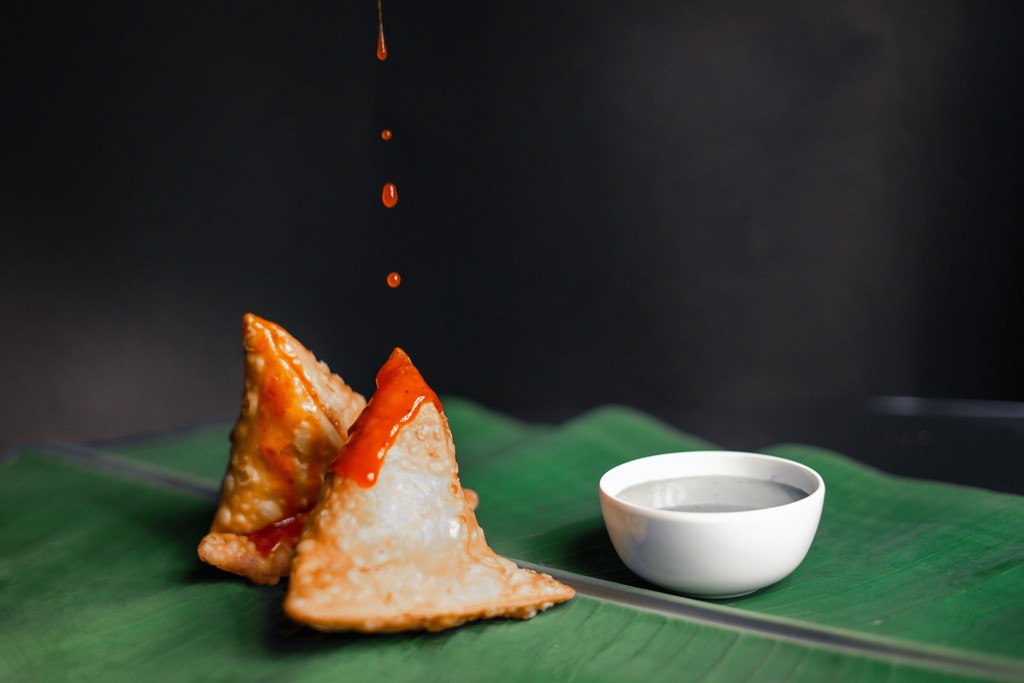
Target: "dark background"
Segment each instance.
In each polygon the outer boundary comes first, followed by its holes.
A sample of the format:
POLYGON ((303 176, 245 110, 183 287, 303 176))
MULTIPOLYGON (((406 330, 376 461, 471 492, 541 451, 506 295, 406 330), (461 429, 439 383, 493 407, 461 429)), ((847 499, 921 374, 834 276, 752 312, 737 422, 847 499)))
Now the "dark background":
POLYGON ((240 319, 249 310, 280 323, 360 391, 371 394, 374 374, 394 345, 405 347, 433 387, 526 419, 558 422, 604 402, 631 405, 730 448, 756 448, 778 440, 802 440, 836 448, 889 470, 1006 488, 1022 477, 1013 415, 1024 394, 1021 325, 1021 109, 1024 5, 1010 1, 797 3, 527 1, 494 4, 384 0, 384 24, 391 57, 381 64, 374 56, 378 8, 371 2, 177 2, 96 2, 2 9, 3 147, 0 157, 0 447, 37 440, 95 440, 235 417, 241 386, 240 319), (999 403, 928 403, 903 413, 871 397, 895 395, 999 403), (389 212, 379 202, 386 181, 397 184, 400 204, 389 212), (396 291, 384 284, 391 269, 404 277, 396 291))

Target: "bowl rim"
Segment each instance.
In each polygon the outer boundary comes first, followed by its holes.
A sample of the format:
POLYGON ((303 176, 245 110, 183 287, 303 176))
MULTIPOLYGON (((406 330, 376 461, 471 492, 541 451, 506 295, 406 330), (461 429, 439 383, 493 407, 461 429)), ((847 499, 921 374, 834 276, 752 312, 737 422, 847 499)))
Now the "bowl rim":
MULTIPOLYGON (((787 458, 763 453, 729 450, 702 449, 702 450, 668 452, 644 456, 620 463, 606 471, 601 477, 598 484, 600 497, 632 513, 660 519, 681 521, 685 520, 707 522, 713 520, 724 521, 741 517, 769 514, 778 514, 771 511, 789 511, 801 506, 817 506, 822 505, 826 487, 823 477, 811 467, 787 458), (725 457, 745 457, 756 460, 773 461, 803 472, 810 475, 816 483, 814 490, 798 500, 770 507, 747 510, 720 512, 708 512, 665 510, 629 502, 617 497, 622 488, 616 494, 608 490, 608 483, 620 470, 654 459, 667 459, 674 456, 725 457)), ((657 481, 657 477, 644 481, 657 481)), ((665 479, 676 478, 667 475, 665 479)))

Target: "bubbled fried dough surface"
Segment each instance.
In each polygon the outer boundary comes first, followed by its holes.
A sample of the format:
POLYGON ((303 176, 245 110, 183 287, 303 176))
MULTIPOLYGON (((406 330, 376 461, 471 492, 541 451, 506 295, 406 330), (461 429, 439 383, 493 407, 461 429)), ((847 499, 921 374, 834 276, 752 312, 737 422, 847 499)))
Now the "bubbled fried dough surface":
POLYGON ((445 417, 430 403, 425 403, 413 420, 405 425, 387 452, 376 483, 366 489, 353 480, 329 474, 320 500, 311 514, 297 549, 284 609, 291 618, 324 630, 397 631, 416 629, 439 630, 477 619, 495 617, 527 618, 574 595, 574 590, 545 575, 521 568, 491 551, 459 484, 454 448, 445 417))
POLYGON ((228 533, 215 533, 211 532, 202 539, 198 549, 198 554, 203 561, 225 571, 240 575, 255 583, 269 585, 276 585, 282 577, 288 574, 293 554, 292 545, 280 543, 267 557, 261 554, 254 543, 245 536, 228 533))
POLYGON ((311 508, 315 502, 326 470, 347 437, 347 430, 366 404, 365 400, 280 326, 248 313, 244 318, 245 376, 241 412, 231 436, 231 459, 222 486, 219 506, 211 528, 213 532, 249 533, 311 508))

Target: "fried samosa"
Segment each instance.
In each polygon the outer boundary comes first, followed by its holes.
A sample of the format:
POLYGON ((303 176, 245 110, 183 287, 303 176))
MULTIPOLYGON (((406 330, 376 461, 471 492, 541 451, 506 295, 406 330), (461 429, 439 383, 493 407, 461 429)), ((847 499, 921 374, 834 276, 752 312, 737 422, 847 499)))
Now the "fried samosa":
POLYGON ((489 546, 460 484, 453 440, 440 401, 402 350, 397 348, 377 376, 377 391, 350 430, 350 437, 327 474, 318 504, 311 512, 296 552, 284 608, 290 618, 318 629, 387 632, 422 629, 436 631, 478 619, 497 617, 524 619, 573 596, 576 591, 545 574, 533 572, 497 555, 489 546))
POLYGON ((308 513, 315 503, 327 469, 347 439, 349 427, 365 406, 366 400, 280 326, 249 313, 243 319, 245 371, 241 412, 231 434, 230 462, 222 484, 219 505, 209 533, 200 542, 199 555, 203 561, 261 584, 274 584, 289 572, 295 544, 308 513))

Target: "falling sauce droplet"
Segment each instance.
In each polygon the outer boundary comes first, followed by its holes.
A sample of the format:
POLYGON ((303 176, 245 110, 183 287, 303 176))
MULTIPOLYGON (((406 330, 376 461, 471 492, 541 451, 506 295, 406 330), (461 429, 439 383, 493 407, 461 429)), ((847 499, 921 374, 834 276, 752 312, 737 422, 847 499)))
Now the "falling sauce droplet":
POLYGON ((379 27, 377 51, 376 50, 377 58, 381 61, 387 60, 388 53, 384 38, 383 28, 382 23, 379 27))
POLYGON ((401 275, 397 272, 390 272, 387 277, 387 283, 389 287, 393 289, 398 287, 401 282, 401 275))
POLYGON ((381 138, 386 141, 391 139, 393 134, 391 130, 389 129, 383 129, 381 132, 381 138))
POLYGON ((378 0, 378 37, 377 50, 376 52, 378 60, 383 61, 387 59, 388 53, 384 37, 384 33, 382 19, 382 15, 381 0, 378 0))
POLYGON ((392 183, 387 183, 384 187, 382 193, 382 203, 388 208, 392 208, 397 204, 398 198, 396 186, 392 183))

